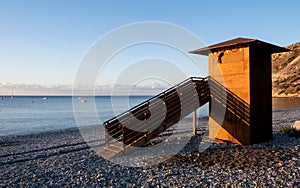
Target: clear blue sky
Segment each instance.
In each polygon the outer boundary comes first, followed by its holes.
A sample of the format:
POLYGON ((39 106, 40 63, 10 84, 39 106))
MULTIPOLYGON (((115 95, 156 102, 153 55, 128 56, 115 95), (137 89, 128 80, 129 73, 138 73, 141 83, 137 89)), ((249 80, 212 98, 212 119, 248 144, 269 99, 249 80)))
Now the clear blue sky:
MULTIPOLYGON (((300 41, 300 34, 299 13, 300 1, 284 1, 268 0, 240 1, 236 0, 230 1, 188 0, 184 1, 158 0, 145 1, 139 0, 110 0, 106 1, 80 0, 28 0, 24 1, 6 0, 0 0, 0 48, 1 52, 0 59, 0 78, 1 94, 7 93, 8 87, 2 86, 9 83, 12 87, 16 84, 25 86, 30 84, 29 88, 40 87, 44 85, 48 87, 55 85, 59 88, 68 87, 73 83, 76 71, 85 52, 98 38, 116 28, 129 23, 144 21, 159 21, 172 23, 188 29, 199 37, 207 44, 211 44, 240 36, 259 39, 283 46, 300 41)), ((19 93, 23 95, 25 91, 19 93)))

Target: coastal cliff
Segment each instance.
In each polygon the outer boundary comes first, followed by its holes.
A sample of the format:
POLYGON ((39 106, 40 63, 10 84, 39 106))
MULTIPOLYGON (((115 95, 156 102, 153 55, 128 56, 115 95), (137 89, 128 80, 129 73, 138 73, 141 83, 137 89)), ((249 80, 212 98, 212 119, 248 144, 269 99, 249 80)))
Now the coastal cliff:
POLYGON ((289 45, 285 47, 291 50, 290 52, 278 53, 273 55, 272 58, 272 66, 273 96, 276 97, 300 97, 300 42, 289 45))

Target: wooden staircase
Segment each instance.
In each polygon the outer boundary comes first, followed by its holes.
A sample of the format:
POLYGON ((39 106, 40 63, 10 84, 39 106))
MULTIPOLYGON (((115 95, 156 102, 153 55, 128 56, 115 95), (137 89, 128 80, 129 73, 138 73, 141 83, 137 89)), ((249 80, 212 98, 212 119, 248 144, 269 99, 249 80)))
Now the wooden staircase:
POLYGON ((97 154, 107 159, 108 159, 126 152, 130 146, 138 147, 142 147, 152 139, 156 137, 161 133, 203 105, 210 101, 210 92, 208 78, 191 77, 161 93, 121 114, 105 122, 104 123, 106 135, 105 136, 105 141, 106 145, 104 148, 97 152, 97 154))
MULTIPOLYGON (((105 158, 109 159, 120 154, 131 153, 128 150, 130 146, 139 147, 143 147, 152 139, 156 137, 170 127, 175 124, 188 115, 208 102, 217 104, 223 108, 232 117, 234 117, 242 122, 246 125, 250 126, 250 106, 244 101, 236 95, 214 79, 210 77, 203 78, 195 77, 191 77, 146 101, 115 117, 105 122, 104 121, 105 131, 105 142, 106 146, 97 153, 105 158)), ((219 115, 214 112, 210 111, 210 116, 216 120, 220 119, 219 115)))

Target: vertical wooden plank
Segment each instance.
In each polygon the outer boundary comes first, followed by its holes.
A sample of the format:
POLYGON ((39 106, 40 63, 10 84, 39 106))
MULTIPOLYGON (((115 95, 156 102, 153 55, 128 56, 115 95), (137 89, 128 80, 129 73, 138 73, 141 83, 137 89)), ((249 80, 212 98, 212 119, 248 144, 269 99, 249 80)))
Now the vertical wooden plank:
POLYGON ((109 136, 108 129, 108 125, 106 122, 105 127, 105 145, 108 146, 109 146, 109 136))
POLYGON ((197 133, 196 129, 197 121, 197 115, 196 111, 197 110, 193 111, 193 135, 196 135, 197 133))

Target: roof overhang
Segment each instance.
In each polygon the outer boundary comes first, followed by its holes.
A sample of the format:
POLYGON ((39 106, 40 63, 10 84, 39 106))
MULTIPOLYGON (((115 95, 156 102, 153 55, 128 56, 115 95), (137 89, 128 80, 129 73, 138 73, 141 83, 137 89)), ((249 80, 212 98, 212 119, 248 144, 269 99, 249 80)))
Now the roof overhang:
POLYGON ((226 50, 226 48, 231 48, 247 44, 256 44, 265 47, 271 53, 287 52, 291 50, 288 49, 283 47, 277 46, 273 44, 267 43, 256 39, 244 38, 239 37, 231 40, 226 41, 216 44, 205 47, 191 51, 190 53, 198 54, 202 55, 206 55, 206 56, 211 52, 222 50, 226 50))

